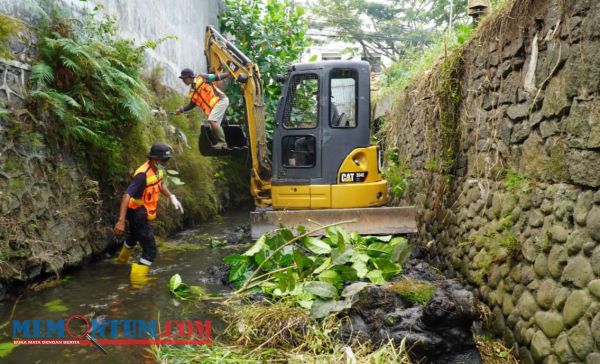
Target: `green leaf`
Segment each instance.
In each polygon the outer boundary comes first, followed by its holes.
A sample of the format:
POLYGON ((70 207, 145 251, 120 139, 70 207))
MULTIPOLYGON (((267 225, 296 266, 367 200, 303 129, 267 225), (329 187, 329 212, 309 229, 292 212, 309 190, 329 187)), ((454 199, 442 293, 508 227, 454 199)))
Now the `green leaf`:
POLYGON ((317 60, 318 56, 315 54, 311 56, 309 60, 309 62, 315 62, 317 60))
POLYGON ((172 293, 173 292, 178 288, 179 288, 182 283, 183 283, 180 275, 179 274, 175 274, 170 278, 169 285, 169 289, 172 293))
POLYGON ((326 254, 330 253, 332 249, 331 248, 328 244, 321 240, 313 237, 306 237, 303 241, 304 245, 311 251, 316 254, 326 254))
POLYGON ((334 285, 335 285, 342 281, 342 279, 338 273, 339 272, 337 272, 333 270, 326 270, 322 272, 316 277, 321 281, 326 282, 333 284, 334 285))
POLYGON ((390 257, 394 247, 389 244, 385 243, 371 243, 367 248, 367 254, 372 257, 390 257))
POLYGON ((293 233, 288 229, 281 229, 279 232, 279 234, 286 242, 292 240, 294 237, 293 233))
POLYGON ((367 264, 369 262, 370 258, 368 255, 357 251, 356 250, 351 258, 352 263, 353 261, 352 267, 356 272, 357 276, 361 279, 365 277, 369 270, 367 264))
POLYGON ((312 300, 296 300, 296 303, 301 307, 310 310, 312 307, 314 301, 312 300))
POLYGON ((266 234, 263 234, 255 243, 251 248, 246 251, 243 255, 248 256, 253 256, 260 251, 268 247, 265 245, 266 239, 266 234))
POLYGON ((336 288, 330 283, 318 281, 310 281, 305 284, 304 289, 308 292, 320 297, 329 298, 336 297, 338 292, 336 288))
POLYGON ((0 343, 0 358, 2 358, 6 357, 11 354, 11 352, 19 345, 16 345, 10 342, 5 342, 7 343, 0 343))
POLYGON ((292 269, 288 269, 285 271, 274 274, 274 276, 277 281, 278 287, 283 293, 287 293, 289 291, 293 291, 296 285, 296 280, 294 275, 292 269))
POLYGON ((69 310, 69 308, 63 304, 62 300, 60 299, 55 299, 44 304, 44 306, 48 311, 57 312, 65 312, 69 310))
POLYGON ((293 258, 295 265, 296 263, 297 271, 301 274, 306 270, 311 268, 313 264, 313 261, 311 260, 299 251, 295 250, 293 253, 293 258))
POLYGON ((383 276, 381 270, 373 270, 368 273, 367 273, 366 277, 373 283, 379 285, 386 283, 386 281, 383 276))
POLYGON ((338 233, 337 228, 336 226, 332 226, 325 229, 327 236, 331 242, 331 243, 333 246, 337 246, 339 241, 340 241, 340 237, 338 233))
POLYGON ((365 240, 367 244, 370 244, 378 242, 386 242, 384 243, 390 242, 393 236, 392 235, 380 236, 376 236, 368 235, 370 236, 365 236, 363 239, 365 240))
POLYGON ((507 358, 509 355, 510 354, 506 351, 502 351, 497 353, 497 357, 502 358, 507 358))
POLYGON ((229 279, 231 283, 238 280, 243 276, 247 269, 249 265, 249 258, 245 256, 238 254, 232 254, 224 258, 224 262, 229 265, 230 265, 231 269, 229 275, 229 279))
POLYGON ((372 285, 371 283, 365 282, 356 282, 351 284, 344 288, 341 294, 342 297, 351 297, 359 293, 365 288, 372 285))
POLYGON ((373 259, 374 264, 378 270, 382 271, 382 277, 388 280, 395 275, 401 272, 401 268, 396 264, 385 258, 373 259))
POLYGON ((351 246, 347 246, 343 249, 345 250, 339 250, 343 247, 341 246, 331 251, 332 264, 335 266, 336 265, 342 265, 348 263, 351 259, 354 253, 354 248, 353 250, 351 246))
POLYGON ((349 300, 339 300, 341 301, 333 300, 321 300, 317 299, 312 303, 311 310, 311 316, 316 319, 323 318, 334 312, 338 312, 351 307, 352 302, 349 300))
POLYGON ((402 240, 399 240, 394 239, 391 243, 394 246, 391 255, 392 261, 401 264, 401 265, 408 261, 412 252, 412 247, 404 238, 398 238, 402 240))
POLYGON ((329 257, 325 259, 322 264, 313 271, 313 274, 318 274, 327 269, 331 267, 331 257, 330 259, 329 257))
POLYGON ((336 305, 335 301, 331 300, 324 301, 316 299, 312 304, 311 309, 311 316, 317 319, 325 317, 336 309, 336 305))
POLYGON ((185 300, 200 300, 205 298, 209 295, 206 290, 198 286, 188 285, 182 282, 179 274, 175 274, 175 275, 171 277, 169 285, 170 287, 170 292, 176 297, 185 300))
POLYGON ((358 277, 356 269, 352 267, 350 267, 346 265, 337 265, 339 266, 334 266, 332 269, 337 272, 340 276, 343 282, 349 282, 358 280, 358 277))
POLYGON ((180 178, 176 177, 169 177, 168 180, 170 182, 177 186, 180 186, 185 184, 180 178))
POLYGON ((366 277, 366 276, 369 271, 367 264, 367 263, 360 261, 358 261, 352 264, 352 268, 355 269, 358 278, 362 278, 366 277))

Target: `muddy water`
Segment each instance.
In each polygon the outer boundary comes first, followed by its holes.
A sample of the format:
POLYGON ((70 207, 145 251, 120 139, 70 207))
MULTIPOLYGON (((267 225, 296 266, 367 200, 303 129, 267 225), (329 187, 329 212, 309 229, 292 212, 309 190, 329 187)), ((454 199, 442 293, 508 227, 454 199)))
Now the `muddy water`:
MULTIPOLYGON (((21 297, 17 305, 13 319, 17 320, 52 319, 65 319, 74 314, 79 314, 94 318, 103 318, 109 320, 160 320, 160 321, 185 319, 212 320, 214 338, 223 328, 222 322, 210 315, 209 310, 216 302, 188 302, 175 300, 169 293, 168 284, 170 277, 176 273, 180 274, 184 282, 200 286, 213 293, 225 293, 226 288, 209 277, 206 272, 209 267, 222 261, 223 257, 233 251, 229 248, 210 248, 209 235, 222 239, 222 232, 248 223, 248 212, 226 216, 222 221, 209 223, 196 230, 183 233, 170 241, 176 243, 190 243, 199 245, 202 249, 181 251, 173 250, 159 252, 159 258, 149 273, 156 279, 142 289, 132 289, 128 281, 129 265, 120 265, 107 260, 95 263, 71 273, 68 281, 57 286, 36 292, 27 293, 21 297), (62 312, 52 312, 45 308, 44 304, 59 298, 69 310, 62 312)), ((147 346, 105 346, 110 355, 106 356, 92 346, 49 346, 28 345, 17 347, 8 357, 0 359, 1 363, 150 363, 154 362, 147 346)), ((7 321, 14 302, 2 302, 0 306, 0 324, 7 321)), ((12 341, 12 324, 8 324, 0 334, 0 342, 12 341)))

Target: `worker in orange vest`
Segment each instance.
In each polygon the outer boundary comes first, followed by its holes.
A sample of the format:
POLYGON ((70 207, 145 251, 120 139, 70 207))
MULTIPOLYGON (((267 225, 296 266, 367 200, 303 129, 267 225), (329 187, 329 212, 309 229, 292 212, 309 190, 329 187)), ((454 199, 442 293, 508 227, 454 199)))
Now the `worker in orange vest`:
POLYGON ((175 209, 183 213, 182 205, 163 183, 164 175, 164 169, 162 165, 170 160, 172 156, 172 150, 167 144, 157 143, 152 145, 148 157, 148 161, 141 165, 134 173, 133 179, 121 199, 118 221, 114 227, 114 234, 118 236, 124 234, 126 218, 129 224, 129 235, 117 258, 117 262, 126 263, 129 259, 133 248, 138 241, 142 248, 142 254, 138 263, 132 263, 130 278, 133 286, 138 287, 148 282, 148 274, 149 268, 157 256, 157 248, 150 222, 156 218, 158 201, 161 193, 168 197, 175 209))
POLYGON ((213 138, 216 142, 212 148, 227 148, 225 135, 221 124, 230 101, 225 94, 215 84, 216 81, 220 81, 230 76, 229 72, 214 74, 207 74, 201 73, 196 76, 190 68, 186 68, 181 71, 180 79, 186 84, 190 86, 189 96, 191 100, 189 104, 176 110, 176 115, 190 110, 197 106, 201 108, 206 115, 211 128, 213 138))

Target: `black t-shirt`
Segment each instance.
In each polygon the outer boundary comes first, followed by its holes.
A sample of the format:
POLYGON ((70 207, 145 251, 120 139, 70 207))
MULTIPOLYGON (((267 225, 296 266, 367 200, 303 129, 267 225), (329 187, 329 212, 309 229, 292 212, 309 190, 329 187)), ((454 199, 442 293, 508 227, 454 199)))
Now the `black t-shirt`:
POLYGON ((139 199, 141 198, 146 187, 146 174, 141 172, 134 176, 132 181, 126 190, 126 193, 130 195, 133 198, 139 199))

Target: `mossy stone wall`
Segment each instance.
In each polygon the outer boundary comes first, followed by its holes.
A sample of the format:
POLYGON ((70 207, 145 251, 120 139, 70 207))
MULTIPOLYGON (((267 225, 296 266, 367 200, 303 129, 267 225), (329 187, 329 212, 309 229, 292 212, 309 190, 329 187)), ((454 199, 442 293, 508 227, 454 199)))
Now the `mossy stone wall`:
POLYGON ((490 328, 517 352, 524 363, 600 363, 600 177, 599 122, 600 106, 600 4, 596 1, 518 0, 502 12, 485 19, 472 41, 450 54, 429 72, 405 90, 399 90, 388 109, 384 129, 386 148, 395 151, 411 170, 411 187, 400 203, 417 205, 420 238, 431 259, 448 274, 469 282, 488 310, 490 328), (458 53, 461 58, 461 72, 454 76, 460 87, 459 120, 451 135, 445 126, 441 83, 448 75, 444 65, 458 53), (432 167, 454 154, 451 169, 432 167), (448 151, 447 135, 455 136, 456 147, 453 154, 448 151))

